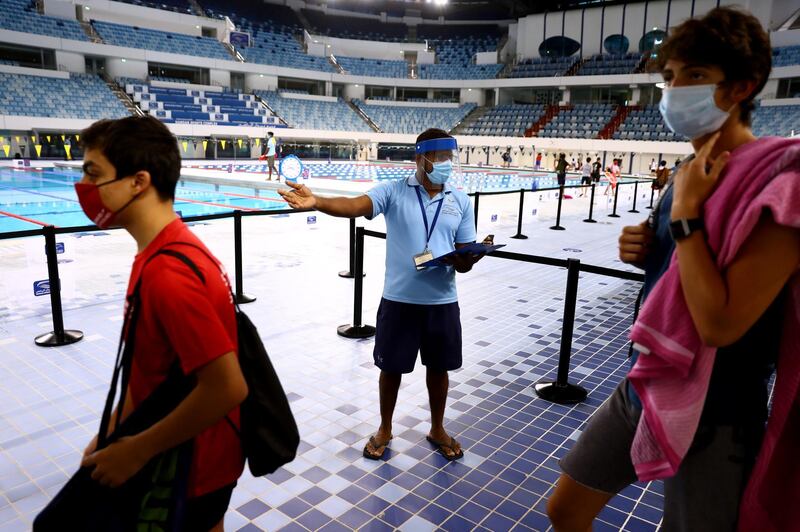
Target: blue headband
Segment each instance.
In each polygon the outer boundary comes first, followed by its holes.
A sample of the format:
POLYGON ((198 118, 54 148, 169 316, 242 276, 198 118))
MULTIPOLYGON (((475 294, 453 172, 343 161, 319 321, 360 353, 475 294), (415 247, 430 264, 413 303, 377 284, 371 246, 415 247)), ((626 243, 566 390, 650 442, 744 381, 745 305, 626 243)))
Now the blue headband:
POLYGON ((456 139, 451 137, 441 138, 428 140, 417 143, 415 153, 419 154, 437 151, 441 151, 458 150, 456 139))

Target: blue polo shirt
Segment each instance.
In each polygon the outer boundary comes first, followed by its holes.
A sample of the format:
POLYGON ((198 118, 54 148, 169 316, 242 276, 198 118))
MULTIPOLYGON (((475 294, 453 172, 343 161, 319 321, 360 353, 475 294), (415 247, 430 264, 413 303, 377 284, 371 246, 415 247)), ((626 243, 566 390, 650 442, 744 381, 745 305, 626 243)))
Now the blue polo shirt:
POLYGON ((428 246, 435 258, 455 250, 455 243, 468 243, 476 241, 476 235, 472 205, 468 195, 445 184, 442 192, 431 198, 413 175, 407 179, 390 181, 381 184, 366 192, 373 205, 372 219, 380 214, 384 214, 387 230, 386 272, 383 297, 391 301, 424 305, 453 303, 457 301, 454 266, 435 266, 417 272, 412 257, 424 251, 426 240, 425 226, 416 189, 418 189, 427 214, 429 228, 435 216, 438 205, 442 202, 441 211, 428 246))

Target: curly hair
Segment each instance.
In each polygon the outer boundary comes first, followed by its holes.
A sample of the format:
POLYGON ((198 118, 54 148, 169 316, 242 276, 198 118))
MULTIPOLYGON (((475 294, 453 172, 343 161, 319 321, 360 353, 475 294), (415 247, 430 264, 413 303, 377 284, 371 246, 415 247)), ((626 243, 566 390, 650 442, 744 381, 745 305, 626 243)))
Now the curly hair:
POLYGON ((756 81, 756 88, 748 98, 740 103, 740 114, 742 123, 749 124, 751 112, 754 108, 753 99, 765 86, 772 67, 772 52, 769 36, 757 18, 745 11, 729 7, 720 7, 710 10, 704 17, 690 19, 671 29, 668 38, 656 52, 649 66, 650 71, 660 72, 669 59, 718 67, 724 72, 725 82, 746 81, 756 81))

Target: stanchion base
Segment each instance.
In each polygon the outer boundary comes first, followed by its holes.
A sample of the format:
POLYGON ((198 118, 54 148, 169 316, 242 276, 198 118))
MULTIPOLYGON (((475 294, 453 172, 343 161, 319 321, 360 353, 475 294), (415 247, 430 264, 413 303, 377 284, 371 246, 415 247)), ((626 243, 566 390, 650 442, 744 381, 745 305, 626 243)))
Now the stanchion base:
POLYGON ((558 225, 554 226, 551 226, 550 229, 552 230, 556 230, 561 231, 566 230, 566 228, 558 225))
POLYGON ((586 399, 588 394, 587 390, 580 386, 568 383, 563 385, 550 381, 541 381, 533 385, 535 393, 544 400, 560 404, 574 404, 582 402, 586 399))
POLYGON ((509 238, 516 239, 528 239, 528 236, 527 236, 523 234, 519 233, 517 234, 512 236, 509 238))
POLYGON ((610 217, 615 218, 619 218, 622 216, 615 214, 611 214, 607 216, 610 217))
POLYGON ((235 296, 235 302, 238 304, 245 304, 250 303, 256 301, 256 298, 243 294, 238 294, 236 295, 235 296))
POLYGON ((63 336, 59 336, 54 332, 50 332, 39 336, 35 338, 35 344, 42 347, 54 347, 72 344, 82 340, 84 335, 83 332, 76 330, 65 330, 63 336))
MULTIPOLYGON (((343 278, 347 278, 350 279, 355 277, 353 273, 349 271, 340 271, 338 275, 343 278)), ((362 273, 362 277, 366 277, 366 273, 362 273)))
POLYGON ((634 209, 627 211, 630 213, 640 213, 640 211, 638 210, 632 210, 634 209))
POLYGON ((584 219, 583 222, 588 223, 597 223, 597 220, 591 219, 584 219))
POLYGON ((654 208, 652 206, 648 206, 647 205, 646 209, 650 210, 654 208))
POLYGON ((343 337, 357 339, 368 338, 374 336, 376 332, 375 327, 368 325, 355 326, 348 324, 337 327, 337 334, 343 337))

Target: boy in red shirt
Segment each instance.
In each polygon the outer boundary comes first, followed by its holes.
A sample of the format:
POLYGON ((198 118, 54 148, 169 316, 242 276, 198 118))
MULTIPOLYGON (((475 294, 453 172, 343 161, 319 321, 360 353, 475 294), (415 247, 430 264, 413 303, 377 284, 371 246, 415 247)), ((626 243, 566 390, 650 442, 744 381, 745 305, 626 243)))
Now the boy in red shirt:
MULTIPOLYGON (((173 362, 178 361, 183 372, 195 376, 195 388, 170 414, 146 430, 95 452, 97 437, 87 447, 81 465, 94 467, 92 478, 104 485, 115 487, 124 484, 153 457, 188 440, 195 439, 188 485, 185 530, 223 531, 223 519, 234 487, 245 465, 240 439, 232 424, 239 426, 239 405, 249 393, 238 362, 236 320, 227 278, 205 246, 174 213, 173 202, 181 167, 177 141, 164 124, 151 117, 130 117, 118 120, 100 120, 80 134, 85 151, 82 180, 75 186, 83 211, 100 227, 121 226, 132 235, 138 246, 128 287, 129 296, 141 276, 141 313, 136 327, 132 370, 121 420, 126 418, 165 379, 173 362), (195 245, 170 245, 191 259, 203 275, 205 283, 187 265, 174 257, 160 255, 146 263, 161 248, 176 241, 195 245)), ((110 427, 114 427, 118 411, 113 411, 110 427)))

